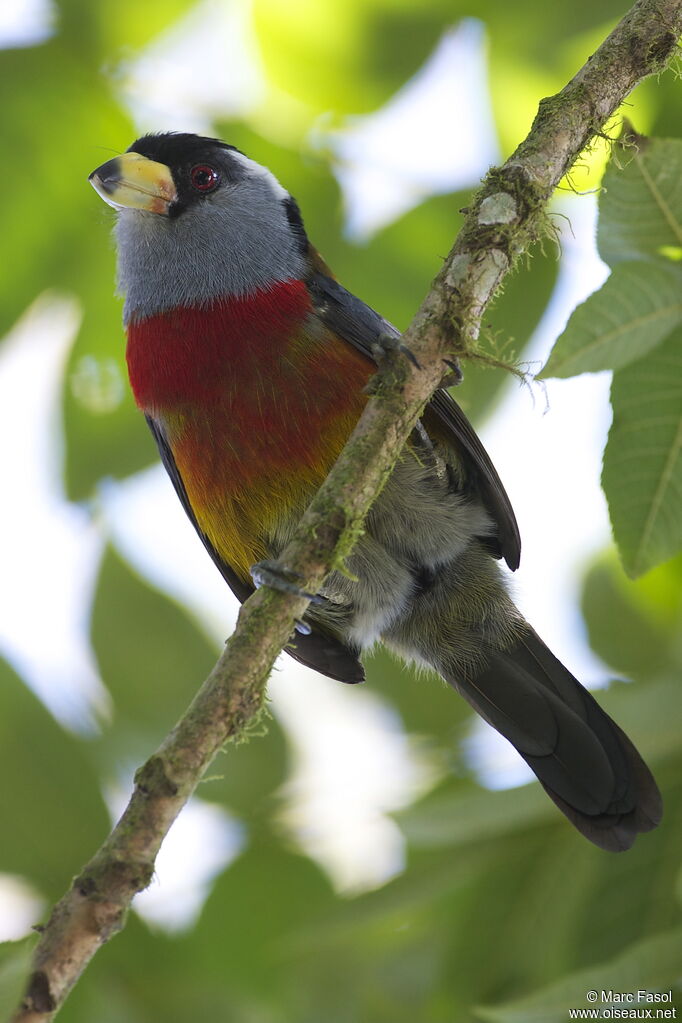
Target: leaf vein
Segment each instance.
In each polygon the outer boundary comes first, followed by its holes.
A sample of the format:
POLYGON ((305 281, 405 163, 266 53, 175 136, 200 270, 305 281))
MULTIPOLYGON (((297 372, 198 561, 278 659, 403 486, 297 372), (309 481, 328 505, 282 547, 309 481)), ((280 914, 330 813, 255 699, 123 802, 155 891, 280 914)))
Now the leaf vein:
POLYGON ((664 198, 646 167, 644 161, 637 150, 635 157, 636 162, 642 176, 652 195, 663 215, 680 244, 682 244, 682 225, 678 224, 673 213, 664 198))
POLYGON ((641 565, 645 550, 648 545, 656 520, 661 512, 667 491, 671 484, 676 463, 682 452, 682 417, 680 417, 678 428, 665 463, 644 524, 640 541, 635 556, 635 565, 641 565))

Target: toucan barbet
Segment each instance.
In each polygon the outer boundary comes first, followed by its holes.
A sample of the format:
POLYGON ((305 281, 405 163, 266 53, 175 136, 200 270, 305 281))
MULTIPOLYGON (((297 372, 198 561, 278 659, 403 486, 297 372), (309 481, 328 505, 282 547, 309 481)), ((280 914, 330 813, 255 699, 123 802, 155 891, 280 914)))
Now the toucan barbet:
MULTIPOLYGON (((296 201, 266 168, 220 140, 173 132, 146 135, 89 175, 93 187, 117 212, 118 289, 123 294, 129 376, 135 399, 151 428, 163 462, 187 514, 227 583, 242 602, 259 582, 278 583, 277 559, 362 413, 378 350, 401 335, 388 322, 339 284, 309 240, 296 201)), ((433 396, 366 521, 364 531, 347 561, 347 572, 333 571, 292 639, 290 651, 299 661, 345 683, 364 680, 361 653, 379 641, 408 661, 433 669, 517 749, 560 810, 590 840, 606 850, 621 851, 661 820, 661 800, 654 778, 629 739, 541 640, 510 600, 498 562, 502 558, 513 571, 520 565, 520 537, 512 507, 491 460, 461 409, 444 388, 433 396)))

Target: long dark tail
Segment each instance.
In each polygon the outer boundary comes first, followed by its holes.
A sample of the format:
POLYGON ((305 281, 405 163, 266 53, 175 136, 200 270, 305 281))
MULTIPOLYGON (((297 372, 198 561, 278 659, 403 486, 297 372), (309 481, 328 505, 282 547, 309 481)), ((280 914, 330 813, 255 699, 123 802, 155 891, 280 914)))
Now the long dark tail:
POLYGON ((511 648, 490 653, 485 666, 466 682, 444 671, 445 677, 492 726, 508 739, 530 766, 553 801, 583 835, 605 850, 620 851, 630 847, 638 833, 650 830, 659 823, 662 813, 661 796, 651 773, 630 740, 529 627, 511 648))

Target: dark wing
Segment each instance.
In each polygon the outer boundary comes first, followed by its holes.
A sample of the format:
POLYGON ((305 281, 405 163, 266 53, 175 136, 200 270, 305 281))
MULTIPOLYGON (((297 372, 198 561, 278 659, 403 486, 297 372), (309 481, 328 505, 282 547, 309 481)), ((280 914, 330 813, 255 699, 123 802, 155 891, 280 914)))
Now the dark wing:
POLYGON ((517 521, 507 493, 486 450, 463 411, 446 390, 438 390, 428 405, 447 430, 466 466, 468 471, 474 475, 482 501, 498 527, 499 553, 513 572, 520 566, 521 540, 517 521))
MULTIPOLYGON (((365 681, 364 669, 356 653, 336 638, 321 631, 316 625, 309 635, 294 633, 285 650, 301 663, 339 681, 352 684, 365 681)), ((242 579, 219 555, 198 524, 192 508, 181 476, 174 459, 173 454, 160 424, 147 415, 146 420, 158 446, 161 459, 185 511, 215 564, 240 603, 245 601, 254 591, 254 587, 242 579)))
MULTIPOLYGON (((468 475, 477 488, 483 503, 497 525, 499 545, 497 555, 503 557, 512 571, 519 567, 521 540, 514 512, 503 485, 489 456, 462 410, 445 390, 438 390, 427 407, 435 416, 464 464, 468 475)), ((371 308, 332 279, 321 273, 315 273, 308 280, 308 287, 317 313, 333 333, 343 338, 370 358, 380 336, 388 334, 400 338, 400 332, 371 308)))

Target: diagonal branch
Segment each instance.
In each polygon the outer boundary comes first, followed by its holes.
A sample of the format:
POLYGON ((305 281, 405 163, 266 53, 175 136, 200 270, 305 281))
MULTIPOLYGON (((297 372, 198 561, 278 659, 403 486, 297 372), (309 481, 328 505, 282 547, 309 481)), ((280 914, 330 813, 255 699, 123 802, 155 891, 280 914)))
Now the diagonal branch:
MULTIPOLYGON (((443 379, 444 359, 474 354, 482 316, 495 291, 520 254, 542 233, 545 204, 568 169, 641 79, 664 70, 674 54, 682 28, 682 0, 639 0, 560 94, 543 100, 528 136, 502 167, 490 170, 474 200, 454 246, 403 339, 419 360, 421 370, 399 357, 377 374, 375 392, 331 473, 309 507, 281 560, 299 571, 308 590, 318 590, 329 572, 348 554, 371 505, 380 490, 426 403, 443 379)), ((13 1023, 43 1023, 53 1018, 97 948, 122 928, 133 896, 149 884, 160 844, 216 753, 243 729, 262 707, 269 671, 307 605, 306 599, 263 588, 243 605, 236 629, 219 661, 174 730, 137 774, 134 793, 119 823, 55 908, 37 946, 28 990, 13 1023)))

